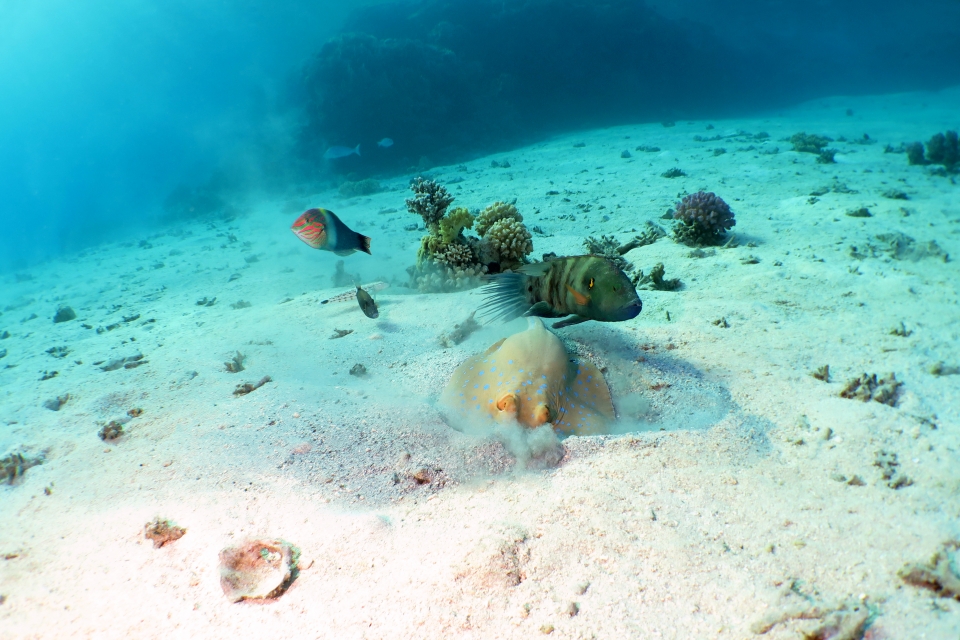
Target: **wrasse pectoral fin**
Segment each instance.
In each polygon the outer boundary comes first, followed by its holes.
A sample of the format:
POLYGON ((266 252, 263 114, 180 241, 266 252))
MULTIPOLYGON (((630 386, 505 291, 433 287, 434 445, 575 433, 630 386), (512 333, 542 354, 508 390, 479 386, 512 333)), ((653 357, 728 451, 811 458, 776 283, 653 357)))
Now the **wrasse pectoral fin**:
POLYGON ((574 289, 569 285, 565 285, 567 289, 574 298, 575 302, 579 305, 584 306, 588 304, 590 300, 590 296, 585 295, 579 292, 574 289))
POLYGON ((541 301, 529 308, 523 315, 530 317, 555 318, 563 317, 569 314, 555 311, 548 303, 541 301))
POLYGON ((590 320, 590 318, 579 316, 574 315, 566 319, 556 322, 551 325, 553 329, 558 329, 582 323, 590 320))

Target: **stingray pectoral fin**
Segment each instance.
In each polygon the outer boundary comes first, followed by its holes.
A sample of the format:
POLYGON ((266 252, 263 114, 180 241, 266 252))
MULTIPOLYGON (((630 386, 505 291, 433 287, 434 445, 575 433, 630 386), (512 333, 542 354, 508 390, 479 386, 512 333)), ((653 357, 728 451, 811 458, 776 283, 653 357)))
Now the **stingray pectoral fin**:
POLYGON ((589 412, 579 415, 575 424, 570 424, 565 421, 555 426, 558 430, 571 433, 578 436, 604 435, 609 433, 609 422, 602 416, 596 413, 589 412))
POLYGON ((578 324, 585 322, 590 320, 590 318, 579 316, 572 316, 568 318, 557 322, 552 324, 552 328, 557 329, 578 324))
POLYGON ((489 348, 481 355, 485 357, 498 350, 507 338, 503 338, 498 341, 489 347, 489 348))

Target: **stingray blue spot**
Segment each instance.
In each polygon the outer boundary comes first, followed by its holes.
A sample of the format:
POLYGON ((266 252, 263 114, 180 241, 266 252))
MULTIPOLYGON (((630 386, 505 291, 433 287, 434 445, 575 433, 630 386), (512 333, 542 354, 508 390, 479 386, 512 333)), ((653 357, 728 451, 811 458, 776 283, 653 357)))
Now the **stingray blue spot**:
POLYGON ((479 371, 477 375, 480 376, 484 375, 484 371, 482 370, 480 371, 479 371))
POLYGON ((476 384, 472 387, 475 389, 479 388, 479 384, 476 384))
POLYGON ((494 366, 490 368, 490 370, 491 372, 496 371, 496 367, 494 366))
POLYGON ((512 360, 508 360, 508 364, 513 364, 514 361, 512 360))
POLYGON ((478 412, 481 408, 480 404, 475 407, 478 412))
POLYGON ((483 388, 485 389, 483 390, 487 390, 491 387, 490 386, 489 384, 485 384, 483 388))
POLYGON ((473 396, 472 399, 473 401, 477 400, 477 396, 473 396))

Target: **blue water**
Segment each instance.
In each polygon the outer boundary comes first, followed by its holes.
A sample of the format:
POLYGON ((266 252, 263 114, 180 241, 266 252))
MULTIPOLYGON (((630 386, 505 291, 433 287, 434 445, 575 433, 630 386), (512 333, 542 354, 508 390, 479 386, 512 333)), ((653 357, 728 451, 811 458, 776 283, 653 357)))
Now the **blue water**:
POLYGON ((328 146, 364 144, 364 158, 352 158, 333 169, 369 175, 470 156, 538 138, 551 131, 652 120, 746 114, 824 95, 935 89, 960 82, 960 3, 954 2, 741 2, 734 5, 708 0, 593 5, 554 0, 517 5, 499 2, 295 2, 142 1, 130 3, 4 0, 0 8, 0 269, 10 270, 111 237, 122 237, 152 225, 172 190, 207 185, 220 193, 266 187, 276 191, 329 170, 321 155, 328 146), (381 66, 352 78, 315 72, 314 56, 340 31, 362 33, 379 47, 388 42, 407 44, 364 56, 346 48, 340 69, 381 66), (387 135, 399 143, 388 154, 374 143, 387 135), (318 116, 317 102, 335 105, 318 116))

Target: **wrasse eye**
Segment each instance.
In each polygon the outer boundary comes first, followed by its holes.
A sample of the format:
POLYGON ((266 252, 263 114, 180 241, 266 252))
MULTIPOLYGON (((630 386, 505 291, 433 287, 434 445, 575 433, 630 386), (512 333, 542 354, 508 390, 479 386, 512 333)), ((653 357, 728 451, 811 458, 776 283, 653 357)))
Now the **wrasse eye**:
POLYGON ((590 278, 588 284, 588 289, 592 289, 594 286, 594 279, 592 278, 590 278))

